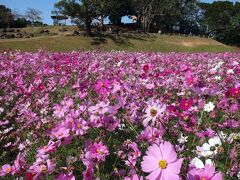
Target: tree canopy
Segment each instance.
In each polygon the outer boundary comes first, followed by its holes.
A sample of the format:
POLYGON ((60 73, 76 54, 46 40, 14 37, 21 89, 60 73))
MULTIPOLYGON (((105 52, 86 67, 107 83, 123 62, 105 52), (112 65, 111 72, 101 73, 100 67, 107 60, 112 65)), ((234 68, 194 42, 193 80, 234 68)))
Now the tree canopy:
POLYGON ((13 21, 13 16, 11 11, 12 10, 3 5, 0 5, 0 28, 6 27, 10 26, 12 19, 13 21))

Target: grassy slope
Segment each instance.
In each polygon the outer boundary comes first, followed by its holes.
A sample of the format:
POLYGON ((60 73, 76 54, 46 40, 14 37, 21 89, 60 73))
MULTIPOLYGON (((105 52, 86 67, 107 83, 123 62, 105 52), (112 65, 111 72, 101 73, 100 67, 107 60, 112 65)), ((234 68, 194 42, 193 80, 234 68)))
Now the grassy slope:
MULTIPOLYGON (((62 33, 58 32, 59 27, 53 27, 52 26, 40 28, 43 29, 49 29, 53 33, 58 33, 58 35, 52 36, 37 37, 29 39, 18 39, 0 40, 0 49, 13 49, 25 51, 35 51, 41 48, 50 51, 60 51, 83 50, 94 50, 98 48, 105 50, 116 50, 139 51, 151 51, 170 52, 174 51, 177 52, 181 51, 186 52, 201 52, 205 51, 210 52, 238 51, 239 49, 222 44, 214 40, 195 37, 168 36, 166 35, 153 35, 149 36, 145 35, 121 35, 119 38, 114 35, 103 38, 91 38, 80 36, 76 37, 70 36, 65 36, 70 32, 62 33)), ((39 28, 27 28, 23 30, 28 32, 39 31, 39 28)), ((75 27, 66 27, 70 30, 75 30, 75 27)))

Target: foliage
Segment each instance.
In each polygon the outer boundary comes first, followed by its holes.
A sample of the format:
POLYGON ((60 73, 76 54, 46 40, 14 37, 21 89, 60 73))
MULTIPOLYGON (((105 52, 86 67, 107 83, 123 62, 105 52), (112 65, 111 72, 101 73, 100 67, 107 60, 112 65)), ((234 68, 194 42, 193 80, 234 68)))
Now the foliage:
POLYGON ((3 5, 0 5, 0 28, 7 27, 10 25, 13 19, 13 17, 11 13, 11 10, 3 5))
POLYGON ((234 5, 233 2, 226 1, 222 1, 224 2, 218 1, 220 2, 215 2, 211 4, 202 3, 201 6, 203 10, 204 20, 205 25, 207 25, 207 33, 208 33, 220 41, 222 41, 228 43, 236 44, 239 43, 240 36, 239 31, 236 30, 240 28, 239 21, 240 3, 236 2, 234 5))
POLYGON ((97 16, 97 2, 99 1, 91 0, 84 0, 80 1, 72 0, 62 0, 55 4, 55 8, 58 9, 58 12, 64 15, 70 16, 76 24, 81 25, 82 23, 84 24, 86 29, 86 33, 89 35, 91 35, 91 26, 92 20, 96 18, 97 16))

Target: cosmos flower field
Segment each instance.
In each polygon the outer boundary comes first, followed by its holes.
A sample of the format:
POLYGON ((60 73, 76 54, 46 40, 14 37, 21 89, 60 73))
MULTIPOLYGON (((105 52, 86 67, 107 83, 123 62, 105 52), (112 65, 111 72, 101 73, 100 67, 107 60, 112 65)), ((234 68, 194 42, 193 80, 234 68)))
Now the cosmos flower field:
POLYGON ((0 53, 0 179, 48 179, 67 180, 82 179, 87 180, 98 179, 105 180, 110 179, 141 180, 146 179, 155 180, 203 180, 240 179, 240 113, 239 109, 240 97, 240 53, 223 53, 219 54, 201 53, 170 53, 166 54, 152 53, 100 52, 101 51, 89 52, 49 53, 42 51, 34 53, 6 51, 0 53))

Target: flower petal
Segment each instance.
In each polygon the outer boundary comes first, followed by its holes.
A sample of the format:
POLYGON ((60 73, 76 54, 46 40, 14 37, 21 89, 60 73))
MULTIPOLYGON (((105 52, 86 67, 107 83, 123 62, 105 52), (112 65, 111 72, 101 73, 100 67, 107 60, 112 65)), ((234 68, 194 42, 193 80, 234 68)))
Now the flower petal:
POLYGON ((183 160, 183 158, 182 158, 180 159, 179 159, 176 161, 172 163, 169 163, 167 166, 167 170, 172 173, 177 174, 181 173, 180 172, 183 160))
POLYGON ((180 180, 180 179, 179 175, 172 172, 171 169, 167 168, 167 169, 162 171, 162 179, 165 180, 180 180))
POLYGON ((222 180, 222 175, 219 171, 219 173, 217 173, 210 179, 213 180, 222 180))
POLYGON ((191 164, 192 164, 197 168, 204 168, 204 163, 198 158, 196 157, 192 159, 191 164))
POLYGON ((209 151, 211 146, 207 143, 204 143, 202 146, 203 150, 205 151, 209 151))
POLYGON ((158 164, 158 160, 155 158, 151 156, 145 156, 144 155, 143 160, 141 163, 142 170, 145 172, 151 172, 159 168, 158 164))
POLYGON ((161 180, 162 179, 161 175, 162 171, 161 169, 158 169, 154 171, 146 177, 146 179, 151 180, 161 180))
POLYGON ((161 152, 159 147, 155 144, 153 144, 153 145, 149 147, 146 153, 147 155, 152 156, 158 160, 158 161, 162 159, 163 159, 162 152, 161 152))
POLYGON ((177 159, 177 155, 174 149, 172 144, 169 142, 165 141, 164 143, 160 144, 160 148, 163 156, 163 159, 167 161, 169 163, 170 161, 170 163, 176 160, 177 159))

